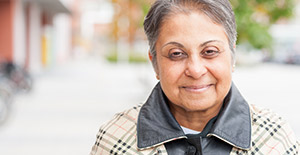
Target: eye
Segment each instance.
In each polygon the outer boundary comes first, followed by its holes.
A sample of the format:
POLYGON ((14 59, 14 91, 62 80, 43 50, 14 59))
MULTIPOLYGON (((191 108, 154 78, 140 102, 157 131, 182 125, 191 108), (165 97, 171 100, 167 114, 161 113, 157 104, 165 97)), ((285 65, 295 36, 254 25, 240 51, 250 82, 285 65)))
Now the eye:
POLYGON ((171 60, 179 60, 183 59, 187 57, 187 54, 183 51, 180 49, 171 49, 169 53, 169 55, 168 55, 171 60))
POLYGON ((201 55, 206 58, 213 58, 219 55, 220 51, 218 49, 214 48, 209 48, 211 49, 206 49, 201 52, 201 55))

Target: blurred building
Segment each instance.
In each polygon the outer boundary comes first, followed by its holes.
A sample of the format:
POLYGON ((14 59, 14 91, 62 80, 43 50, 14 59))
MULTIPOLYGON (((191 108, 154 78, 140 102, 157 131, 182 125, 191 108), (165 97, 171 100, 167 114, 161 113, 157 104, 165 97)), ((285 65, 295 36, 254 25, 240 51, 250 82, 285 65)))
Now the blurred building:
POLYGON ((70 12, 67 7, 64 6, 61 1, 57 0, 0 0, 0 61, 12 61, 15 63, 25 67, 32 72, 38 72, 42 70, 42 68, 62 59, 71 48, 71 36, 70 23, 68 15, 70 12))
POLYGON ((300 64, 300 30, 299 32, 300 24, 300 0, 295 0, 296 4, 297 4, 294 11, 294 15, 292 19, 287 21, 282 21, 275 24, 271 27, 270 31, 274 39, 273 50, 273 59, 278 62, 282 63, 299 64, 300 64))
POLYGON ((143 31, 142 23, 145 15, 150 6, 150 0, 135 1, 129 0, 73 0, 72 15, 72 23, 73 47, 74 49, 72 54, 84 53, 90 55, 96 55, 102 58, 106 58, 110 57, 125 62, 129 61, 129 55, 141 56, 140 55, 147 57, 148 43, 147 45, 146 37, 143 31))

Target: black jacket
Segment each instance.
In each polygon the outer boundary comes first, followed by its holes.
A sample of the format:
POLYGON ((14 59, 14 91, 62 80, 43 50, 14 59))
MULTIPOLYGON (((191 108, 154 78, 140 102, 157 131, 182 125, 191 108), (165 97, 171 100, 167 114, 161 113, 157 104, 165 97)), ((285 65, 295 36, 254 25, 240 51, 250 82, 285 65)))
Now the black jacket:
POLYGON ((237 148, 245 149, 249 149, 251 145, 251 122, 249 105, 246 102, 233 83, 230 91, 224 100, 223 107, 219 113, 219 115, 211 120, 209 122, 201 133, 197 135, 185 135, 180 126, 170 111, 167 103, 167 99, 162 90, 160 84, 157 84, 152 93, 147 101, 142 107, 139 114, 137 127, 138 145, 139 148, 146 148, 161 144, 164 144, 168 153, 172 155, 197 155, 204 154, 219 155, 229 154, 231 151, 233 146, 237 148))
POLYGON ((245 155, 254 154, 290 154, 297 155, 300 145, 297 141, 296 137, 288 123, 275 113, 267 109, 263 109, 253 105, 248 105, 239 92, 236 87, 232 84, 230 91, 224 100, 222 108, 217 116, 208 122, 201 134, 195 135, 185 135, 180 126, 169 110, 166 97, 163 92, 159 83, 153 90, 147 101, 144 105, 138 105, 115 115, 115 117, 100 127, 97 138, 90 155, 101 155, 112 154, 117 155, 121 154, 136 155, 185 155, 197 155, 202 154, 206 155, 231 154, 245 155))

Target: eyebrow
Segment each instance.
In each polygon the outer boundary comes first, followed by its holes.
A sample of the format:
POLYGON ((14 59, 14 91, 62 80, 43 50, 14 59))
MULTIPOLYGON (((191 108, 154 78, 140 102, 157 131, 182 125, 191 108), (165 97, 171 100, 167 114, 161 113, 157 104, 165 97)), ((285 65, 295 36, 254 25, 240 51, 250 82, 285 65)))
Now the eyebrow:
POLYGON ((200 47, 203 47, 208 44, 213 42, 224 43, 222 41, 216 40, 211 40, 207 41, 201 44, 200 47))
MULTIPOLYGON (((163 45, 161 49, 162 49, 166 46, 171 44, 172 45, 179 46, 177 47, 184 48, 184 45, 181 44, 177 42, 171 41, 173 42, 166 43, 168 44, 163 45)), ((222 43, 222 41, 216 40, 210 40, 205 42, 201 44, 200 43, 200 47, 203 47, 210 43, 215 42, 222 43)))
POLYGON ((166 46, 171 44, 172 45, 179 46, 177 47, 184 48, 184 45, 181 44, 177 42, 170 42, 168 43, 164 45, 163 45, 161 49, 162 49, 166 46))

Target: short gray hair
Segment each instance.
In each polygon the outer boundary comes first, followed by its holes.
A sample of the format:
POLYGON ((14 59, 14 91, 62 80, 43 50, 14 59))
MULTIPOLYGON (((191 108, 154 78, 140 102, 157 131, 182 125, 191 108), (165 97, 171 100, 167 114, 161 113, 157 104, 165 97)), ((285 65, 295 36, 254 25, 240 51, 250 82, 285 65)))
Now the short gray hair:
POLYGON ((144 23, 144 30, 147 36, 149 43, 150 49, 150 53, 152 56, 152 63, 155 69, 157 69, 156 51, 155 47, 160 31, 161 26, 163 22, 167 19, 167 17, 174 13, 180 12, 187 13, 191 11, 198 11, 202 12, 215 22, 223 26, 229 42, 229 46, 232 54, 232 58, 234 59, 235 51, 234 47, 236 43, 237 37, 235 17, 230 2, 227 0, 156 0, 152 5, 148 13, 145 18, 144 23))

